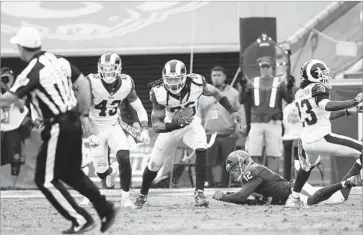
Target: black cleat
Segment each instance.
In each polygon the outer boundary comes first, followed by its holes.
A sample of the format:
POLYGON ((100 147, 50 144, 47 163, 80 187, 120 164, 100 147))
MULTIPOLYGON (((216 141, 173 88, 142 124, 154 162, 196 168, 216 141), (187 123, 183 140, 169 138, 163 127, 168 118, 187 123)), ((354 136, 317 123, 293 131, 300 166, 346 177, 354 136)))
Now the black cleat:
POLYGON ((196 207, 207 207, 209 206, 209 202, 206 198, 203 191, 201 190, 197 190, 196 192, 195 190, 194 198, 196 203, 195 204, 196 207))
POLYGON ((136 198, 133 206, 133 209, 142 209, 142 208, 146 202, 147 200, 147 195, 143 195, 139 194, 136 198))
POLYGON ((89 219, 83 226, 76 226, 73 222, 70 228, 66 230, 62 231, 62 234, 82 234, 86 232, 91 231, 96 226, 94 221, 93 219, 89 219))
POLYGON ((114 223, 118 213, 120 209, 120 207, 113 205, 112 204, 112 208, 110 212, 102 218, 101 219, 101 227, 100 231, 103 233, 107 231, 113 224, 114 223))

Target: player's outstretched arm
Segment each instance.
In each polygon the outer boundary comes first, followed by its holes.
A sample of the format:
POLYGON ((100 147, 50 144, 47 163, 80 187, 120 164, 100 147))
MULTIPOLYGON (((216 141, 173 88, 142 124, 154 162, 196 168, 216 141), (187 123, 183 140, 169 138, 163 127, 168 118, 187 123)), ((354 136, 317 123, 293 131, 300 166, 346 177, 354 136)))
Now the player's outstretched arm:
POLYGON ((355 106, 350 108, 338 111, 335 111, 330 114, 330 120, 333 120, 342 117, 346 116, 350 117, 354 114, 357 113, 362 112, 362 106, 355 106))
POLYGON ((316 95, 315 96, 316 102, 319 106, 320 107, 327 111, 337 111, 342 110, 356 106, 360 103, 362 102, 362 93, 358 94, 354 99, 343 101, 333 101, 329 100, 329 95, 327 94, 320 93, 316 95))
POLYGON ((225 202, 239 204, 241 205, 248 204, 248 198, 263 181, 262 177, 257 177, 252 180, 245 183, 240 191, 230 194, 223 194, 218 197, 213 196, 214 199, 219 200, 225 202))

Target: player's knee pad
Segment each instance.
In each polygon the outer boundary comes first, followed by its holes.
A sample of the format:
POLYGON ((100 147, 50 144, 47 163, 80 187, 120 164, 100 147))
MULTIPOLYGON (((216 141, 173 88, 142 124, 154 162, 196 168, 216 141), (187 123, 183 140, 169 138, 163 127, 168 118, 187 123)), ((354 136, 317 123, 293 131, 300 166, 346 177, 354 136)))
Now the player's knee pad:
POLYGON ((129 163, 130 161, 130 151, 128 150, 119 150, 118 152, 117 150, 116 156, 117 160, 120 165, 122 164, 129 163))

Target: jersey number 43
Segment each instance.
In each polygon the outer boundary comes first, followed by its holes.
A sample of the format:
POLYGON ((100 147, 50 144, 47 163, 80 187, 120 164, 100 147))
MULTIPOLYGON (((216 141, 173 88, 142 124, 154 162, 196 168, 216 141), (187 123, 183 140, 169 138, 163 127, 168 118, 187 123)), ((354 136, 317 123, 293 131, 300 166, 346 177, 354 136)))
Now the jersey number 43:
POLYGON ((108 100, 104 100, 94 106, 94 108, 100 110, 99 116, 112 116, 116 114, 117 114, 117 110, 121 102, 121 100, 113 100, 108 106, 108 100))
POLYGON ((303 126, 304 127, 307 125, 313 125, 317 123, 317 117, 313 110, 312 106, 309 101, 310 100, 304 99, 299 102, 297 102, 295 103, 298 110, 299 116, 303 126))

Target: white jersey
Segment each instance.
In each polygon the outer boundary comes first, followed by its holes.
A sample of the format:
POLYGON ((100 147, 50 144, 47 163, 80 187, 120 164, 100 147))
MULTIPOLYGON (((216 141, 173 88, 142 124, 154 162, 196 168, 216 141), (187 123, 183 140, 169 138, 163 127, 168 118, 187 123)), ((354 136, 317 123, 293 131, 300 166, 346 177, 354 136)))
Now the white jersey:
POLYGON ((204 89, 205 81, 203 76, 196 74, 189 74, 186 82, 184 91, 186 90, 181 97, 174 95, 167 91, 163 85, 159 85, 152 88, 150 92, 150 98, 152 102, 155 102, 165 107, 166 115, 164 121, 166 123, 171 123, 173 114, 178 110, 187 107, 192 107, 194 110, 194 117, 193 122, 200 122, 200 118, 197 115, 198 109, 197 105, 198 105, 199 98, 202 94, 204 89))
POLYGON ((323 85, 317 83, 310 84, 304 88, 297 91, 295 95, 295 100, 294 102, 299 112, 300 120, 303 126, 301 137, 302 141, 307 143, 311 143, 316 141, 320 139, 331 132, 330 112, 322 108, 317 104, 316 98, 319 94, 327 97, 329 97, 329 89, 323 85))
POLYGON ((113 92, 109 92, 104 86, 101 78, 99 74, 90 74, 87 76, 89 79, 91 84, 93 105, 92 105, 89 116, 92 123, 98 132, 117 123, 117 119, 120 114, 120 110, 119 107, 121 103, 129 94, 134 88, 134 84, 132 79, 129 75, 123 74, 119 75, 120 84, 113 92))

